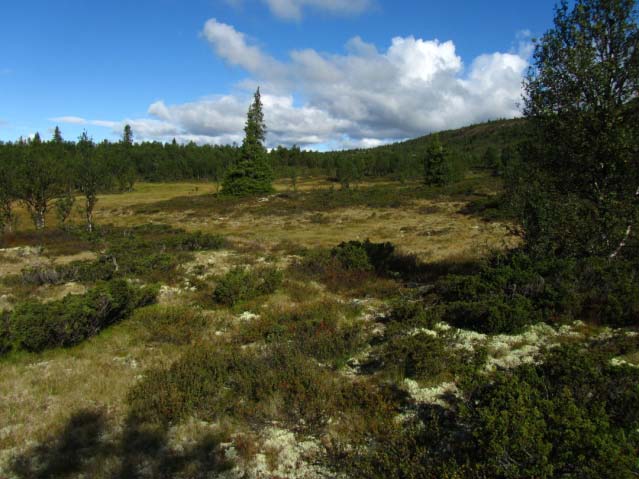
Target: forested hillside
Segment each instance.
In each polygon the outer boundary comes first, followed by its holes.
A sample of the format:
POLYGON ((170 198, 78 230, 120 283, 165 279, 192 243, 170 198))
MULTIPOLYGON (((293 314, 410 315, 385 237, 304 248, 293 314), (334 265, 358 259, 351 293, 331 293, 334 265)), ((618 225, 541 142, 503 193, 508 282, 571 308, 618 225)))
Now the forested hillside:
MULTIPOLYGON (((126 150, 121 146, 130 142, 124 139, 119 142, 103 142, 95 145, 95 154, 110 168, 117 180, 117 188, 124 189, 134 181, 220 180, 227 169, 237 161, 240 155, 240 146, 234 145, 219 146, 152 142, 131 143, 126 150)), ((423 172, 423 157, 434 135, 427 136, 375 148, 325 152, 303 151, 294 146, 290 148, 280 147, 271 150, 268 156, 271 165, 278 177, 289 178, 293 169, 298 176, 319 175, 336 176, 349 174, 356 178, 402 177, 406 179, 420 177, 423 172)), ((525 119, 491 121, 455 130, 445 131, 438 134, 443 145, 454 153, 460 168, 492 166, 486 162, 504 155, 512 155, 525 136, 527 131, 525 119)), ((7 162, 10 158, 24 156, 32 143, 39 141, 32 139, 0 144, 0 161, 7 162)), ((62 139, 61 133, 53 142, 59 149, 58 154, 62 159, 72 157, 77 149, 78 139, 62 139)))

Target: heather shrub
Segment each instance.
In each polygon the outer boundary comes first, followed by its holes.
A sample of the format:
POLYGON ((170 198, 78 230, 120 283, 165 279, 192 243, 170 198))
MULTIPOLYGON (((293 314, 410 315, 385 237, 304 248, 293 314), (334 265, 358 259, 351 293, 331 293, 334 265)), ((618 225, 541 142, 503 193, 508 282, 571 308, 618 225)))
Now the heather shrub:
POLYGON ((291 309, 270 311, 259 318, 244 325, 240 332, 240 338, 242 342, 247 343, 258 341, 263 341, 270 345, 283 344, 332 367, 339 367, 359 349, 365 345, 365 339, 361 325, 352 319, 359 313, 359 308, 340 304, 333 301, 326 300, 297 306, 291 309))
POLYGON ((199 311, 186 307, 154 305, 136 310, 131 321, 136 321, 142 325, 144 329, 144 336, 147 341, 158 343, 164 343, 180 345, 189 344, 198 338, 200 333, 205 327, 207 323, 206 317, 199 311))
POLYGON ((407 378, 435 383, 441 382, 445 380, 453 380, 456 376, 467 372, 471 372, 483 366, 486 356, 484 350, 470 351, 454 347, 450 336, 441 333, 437 336, 424 332, 419 332, 415 334, 407 334, 394 336, 382 346, 380 357, 383 369, 394 377, 401 379, 407 378))
POLYGON ((342 268, 348 271, 371 271, 373 268, 366 251, 358 242, 350 242, 348 243, 342 243, 331 251, 332 256, 338 261, 342 268))
POLYGON ((132 389, 128 397, 131 416, 139 423, 175 424, 190 416, 209 421, 218 421, 226 419, 241 419, 255 425, 270 424, 275 421, 300 431, 317 432, 323 429, 333 417, 333 428, 343 419, 350 423, 350 418, 365 418, 374 425, 378 418, 388 418, 394 403, 376 388, 368 384, 344 382, 295 349, 281 345, 260 351, 253 349, 230 349, 220 345, 204 346, 191 350, 166 370, 153 369, 132 389))
POLYGON ((213 293, 213 298, 217 303, 229 306, 233 306, 239 302, 249 300, 262 295, 273 294, 281 284, 283 279, 283 273, 274 268, 267 267, 251 269, 238 267, 231 270, 220 278, 213 293))

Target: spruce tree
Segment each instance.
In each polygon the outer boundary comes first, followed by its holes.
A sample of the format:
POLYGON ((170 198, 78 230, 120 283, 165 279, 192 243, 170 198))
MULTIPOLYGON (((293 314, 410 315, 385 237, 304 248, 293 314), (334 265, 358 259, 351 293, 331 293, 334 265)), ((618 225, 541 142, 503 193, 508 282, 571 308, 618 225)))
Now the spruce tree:
POLYGON ((222 194, 228 196, 245 197, 272 193, 274 190, 272 186, 273 173, 269 164, 267 152, 263 143, 265 139, 266 131, 262 106, 260 90, 258 86, 253 102, 249 108, 245 128, 245 137, 242 144, 240 158, 235 166, 230 168, 224 179, 222 187, 222 194))
POLYGON ((424 159, 424 183, 428 186, 440 186, 445 184, 448 182, 449 174, 449 168, 447 154, 445 149, 441 143, 438 135, 435 135, 428 147, 424 159))
POLYGON ((62 144, 64 140, 63 139, 61 132, 61 131, 58 126, 56 126, 54 131, 53 138, 53 142, 56 144, 62 144))

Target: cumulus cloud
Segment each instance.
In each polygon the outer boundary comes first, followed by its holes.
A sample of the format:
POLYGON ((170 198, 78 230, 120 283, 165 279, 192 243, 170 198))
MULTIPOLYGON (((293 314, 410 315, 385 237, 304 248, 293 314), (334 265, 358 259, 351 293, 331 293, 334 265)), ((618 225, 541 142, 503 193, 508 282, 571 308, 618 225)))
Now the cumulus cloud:
MULTIPOLYGON (((240 66, 257 80, 277 91, 292 91, 305 101, 304 108, 323 111, 328 119, 339 119, 338 132, 357 140, 368 138, 404 138, 443 128, 452 128, 491 118, 517 116, 522 77, 528 65, 525 51, 487 54, 477 57, 466 69, 452 41, 427 40, 411 37, 395 37, 385 52, 379 52, 376 47, 357 37, 347 42, 345 55, 325 54, 312 49, 291 51, 289 62, 279 62, 258 48, 236 40, 246 38, 230 26, 224 24, 226 35, 206 36, 218 55, 231 64, 240 66)), ((206 23, 209 29, 221 25, 213 19, 206 23)))
POLYGON ((102 122, 118 132, 128 121, 139 139, 191 141, 219 144, 241 141, 246 112, 256 85, 262 85, 265 118, 268 128, 267 142, 269 146, 298 144, 303 147, 366 147, 417 136, 438 130, 454 128, 485 120, 518 116, 522 78, 528 66, 529 49, 521 45, 517 51, 487 53, 479 56, 466 65, 457 53, 453 41, 427 40, 410 36, 393 38, 384 51, 358 37, 351 39, 341 54, 331 54, 309 49, 291 51, 287 60, 275 59, 233 26, 211 19, 204 26, 203 35, 218 57, 248 73, 249 79, 242 83, 245 93, 213 96, 171 106, 159 100, 148 107, 149 118, 116 122, 102 122))

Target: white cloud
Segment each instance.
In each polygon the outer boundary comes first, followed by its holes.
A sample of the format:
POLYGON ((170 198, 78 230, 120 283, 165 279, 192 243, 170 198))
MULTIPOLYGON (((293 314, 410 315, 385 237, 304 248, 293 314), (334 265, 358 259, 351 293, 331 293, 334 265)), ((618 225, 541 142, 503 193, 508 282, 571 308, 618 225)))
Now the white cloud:
POLYGON ((49 121, 60 123, 72 124, 81 125, 87 124, 87 120, 83 118, 75 116, 62 116, 60 117, 50 118, 49 121))
MULTIPOLYGON (((298 21, 302 19, 304 10, 309 9, 340 16, 361 14, 374 6, 373 0, 260 0, 267 5, 272 14, 283 20, 292 21, 298 21)), ((243 0, 225 0, 228 5, 238 8, 244 4, 243 0)))
MULTIPOLYGON (((421 39, 410 36, 393 38, 385 52, 355 36, 347 43, 343 54, 330 54, 311 49, 291 51, 287 61, 276 60, 232 26, 211 19, 205 24, 203 35, 220 58, 248 73, 250 77, 239 86, 245 93, 213 96, 182 104, 168 105, 159 100, 148 107, 149 118, 129 120, 137 139, 193 141, 220 144, 241 141, 246 112, 256 85, 262 86, 265 117, 268 129, 267 146, 299 144, 303 147, 369 147, 390 141, 419 136, 432 131, 459 127, 485 120, 518 116, 523 76, 528 66, 527 49, 522 47, 517 51, 488 53, 477 57, 467 67, 457 53, 453 42, 421 39)), ((100 122, 119 133, 126 122, 100 122)), ((83 120, 90 125, 99 122, 83 120)))
POLYGON ((324 11, 336 15, 350 15, 362 13, 372 7, 373 3, 369 0, 264 0, 268 5, 272 13, 280 18, 287 20, 301 20, 303 11, 306 7, 316 10, 324 11))

